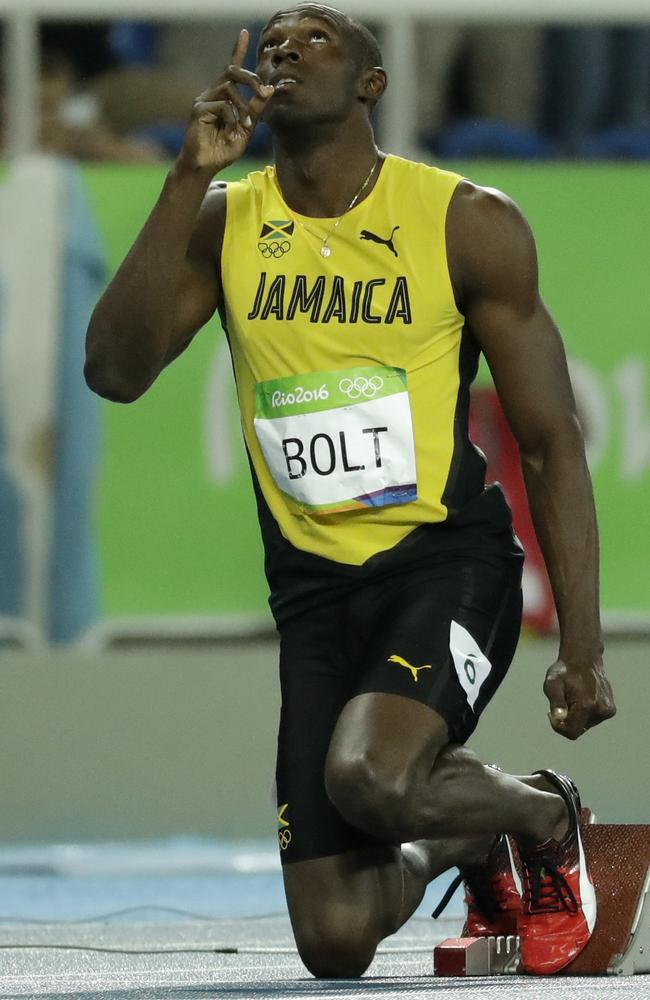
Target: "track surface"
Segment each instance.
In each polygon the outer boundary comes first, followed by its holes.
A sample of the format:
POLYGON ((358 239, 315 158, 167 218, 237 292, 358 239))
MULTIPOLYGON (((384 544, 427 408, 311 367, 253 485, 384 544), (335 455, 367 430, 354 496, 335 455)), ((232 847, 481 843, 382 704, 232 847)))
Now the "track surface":
POLYGON ((385 942, 367 974, 357 981, 316 981, 309 976, 296 954, 284 903, 277 854, 273 843, 183 841, 141 844, 52 846, 0 849, 0 1000, 21 997, 55 1000, 227 1000, 331 997, 388 1000, 404 996, 450 1000, 473 1000, 494 996, 509 1000, 538 997, 650 1000, 650 976, 629 978, 555 979, 510 978, 473 980, 432 979, 432 950, 437 941, 458 933, 462 921, 460 895, 453 897, 444 919, 434 922, 427 916, 444 891, 452 873, 431 885, 417 915, 397 934, 385 942))
POLYGON ((180 924, 104 924, 75 927, 48 924, 28 929, 23 925, 5 925, 0 934, 1 943, 33 944, 34 948, 2 951, 0 1000, 18 997, 85 1000, 239 1000, 246 998, 280 998, 353 997, 365 1000, 389 1000, 403 996, 452 1000, 497 996, 506 1000, 536 997, 634 998, 650 998, 650 976, 600 979, 535 979, 520 977, 498 979, 434 980, 430 976, 433 942, 458 930, 458 920, 441 921, 434 930, 429 920, 417 917, 386 943, 365 977, 357 981, 315 981, 309 977, 294 952, 287 917, 187 922, 180 924), (51 949, 53 944, 155 952, 159 954, 107 954, 99 951, 51 949), (238 954, 211 954, 209 950, 220 947, 239 948, 238 954))

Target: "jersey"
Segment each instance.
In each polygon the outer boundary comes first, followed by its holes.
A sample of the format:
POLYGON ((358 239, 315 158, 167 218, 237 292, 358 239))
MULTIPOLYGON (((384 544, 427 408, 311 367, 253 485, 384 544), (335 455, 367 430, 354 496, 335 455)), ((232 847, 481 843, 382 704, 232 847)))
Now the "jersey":
POLYGON ((265 547, 267 575, 272 584, 291 563, 325 576, 345 575, 381 561, 385 553, 400 551, 420 528, 450 524, 485 491, 485 459, 468 438, 469 387, 477 371, 479 350, 455 302, 447 261, 445 228, 449 203, 461 176, 389 154, 369 196, 337 220, 301 216, 286 205, 272 165, 229 185, 221 267, 224 302, 221 319, 231 348, 245 442, 250 459, 265 547))

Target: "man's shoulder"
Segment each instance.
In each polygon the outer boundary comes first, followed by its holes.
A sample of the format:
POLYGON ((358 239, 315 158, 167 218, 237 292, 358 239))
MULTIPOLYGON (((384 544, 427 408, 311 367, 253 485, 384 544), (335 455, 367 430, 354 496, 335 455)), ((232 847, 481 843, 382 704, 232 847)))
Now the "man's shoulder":
POLYGON ((448 262, 458 302, 464 301, 468 294, 484 293, 486 288, 496 289, 512 286, 516 274, 526 281, 536 281, 537 270, 535 241, 530 227, 522 212, 512 199, 498 189, 477 185, 463 178, 451 200, 446 222, 446 241, 448 262))
POLYGON ((506 194, 497 188, 481 185, 462 175, 454 193, 454 200, 462 210, 475 214, 480 213, 488 217, 493 216, 497 218, 521 213, 513 200, 506 194))
POLYGON ((450 249, 455 245, 472 254, 497 246, 523 249, 524 244, 529 244, 532 239, 530 228, 519 206, 505 193, 495 188, 479 185, 463 177, 453 193, 447 218, 447 229, 448 245, 450 249))

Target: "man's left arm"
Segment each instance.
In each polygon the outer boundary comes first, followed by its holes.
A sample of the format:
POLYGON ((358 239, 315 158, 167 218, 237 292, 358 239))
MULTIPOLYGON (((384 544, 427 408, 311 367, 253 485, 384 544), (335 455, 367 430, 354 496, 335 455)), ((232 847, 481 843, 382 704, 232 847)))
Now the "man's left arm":
POLYGON ((554 730, 574 740, 588 729, 616 713, 611 687, 603 669, 598 586, 598 535, 592 488, 561 337, 539 295, 536 251, 531 231, 518 209, 503 195, 462 182, 452 200, 446 225, 450 271, 458 304, 487 359, 505 415, 518 443, 532 518, 551 582, 560 628, 560 647, 557 661, 549 668, 543 688, 550 702, 549 717, 554 730))

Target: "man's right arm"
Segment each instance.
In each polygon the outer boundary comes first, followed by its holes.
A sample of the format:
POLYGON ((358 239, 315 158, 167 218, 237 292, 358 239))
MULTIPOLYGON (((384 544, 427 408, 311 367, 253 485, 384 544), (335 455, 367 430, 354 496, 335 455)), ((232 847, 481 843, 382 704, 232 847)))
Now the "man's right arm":
POLYGON ((225 191, 218 187, 208 190, 215 175, 241 157, 249 142, 259 118, 274 89, 263 85, 258 76, 242 68, 248 44, 248 31, 241 30, 233 55, 233 63, 226 69, 213 88, 197 98, 179 159, 167 177, 160 198, 132 247, 95 309, 87 332, 85 376, 90 389, 116 402, 131 402, 143 394, 167 365, 185 349, 197 331, 208 321, 221 302, 220 258, 225 220, 225 191), (254 92, 248 102, 237 87, 244 83, 254 92))
POLYGON ((225 191, 219 188, 207 194, 212 177, 211 172, 186 170, 180 160, 167 176, 160 198, 131 249, 95 308, 87 333, 85 376, 89 387, 102 396, 117 402, 131 402, 143 394, 166 365, 181 353, 196 333, 212 316, 220 301, 219 261, 220 241, 225 219, 225 191))

